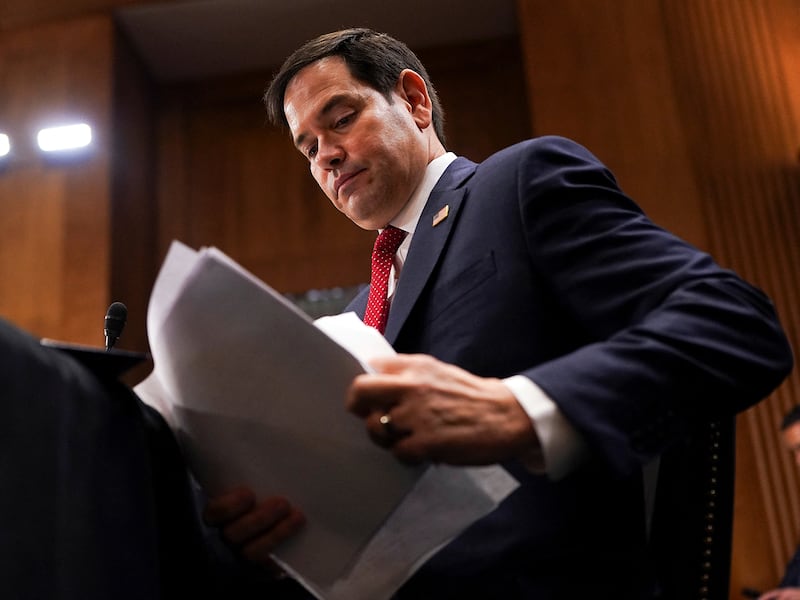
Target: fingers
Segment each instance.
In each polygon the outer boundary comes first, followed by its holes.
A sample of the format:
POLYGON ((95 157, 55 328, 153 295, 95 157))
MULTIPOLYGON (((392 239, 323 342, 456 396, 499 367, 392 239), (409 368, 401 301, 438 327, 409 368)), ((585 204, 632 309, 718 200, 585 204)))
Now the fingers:
POLYGON ((363 419, 370 438, 381 447, 389 449, 398 459, 412 464, 424 461, 463 465, 483 465, 526 455, 539 448, 538 438, 529 417, 508 386, 498 379, 481 377, 426 355, 399 355, 374 361, 377 372, 357 377, 349 389, 347 408, 363 419))
POLYGON ((282 521, 291 515, 291 507, 286 499, 277 497, 270 497, 255 505, 247 512, 241 515, 222 528, 223 536, 229 543, 239 546, 260 534, 268 532, 270 537, 275 537, 274 533, 278 528, 282 521))
MULTIPOLYGON (((268 530, 244 543, 240 550, 242 557, 249 561, 274 566, 271 555, 280 544, 295 535, 305 524, 305 518, 303 514, 286 503, 286 512, 282 512, 282 517, 278 520, 273 522, 268 530)), ((248 531, 242 527, 236 534, 247 538, 248 531)))
POLYGON ((768 592, 760 597, 759 600, 800 600, 800 588, 791 587, 793 588, 781 588, 768 592))
POLYGON ((390 410, 393 405, 397 402, 402 392, 402 382, 397 380, 395 376, 389 376, 370 374, 357 376, 349 388, 346 400, 346 406, 347 410, 362 418, 367 418, 373 413, 382 414, 390 410))
POLYGON ((419 385, 426 373, 430 373, 438 362, 430 356, 422 355, 394 355, 396 356, 378 358, 370 361, 370 365, 375 369, 375 373, 361 375, 355 378, 348 392, 346 403, 346 409, 362 418, 367 418, 372 412, 379 412, 379 416, 387 412, 400 401, 406 392, 419 385))
POLYGON ((391 447, 404 437, 410 435, 411 431, 397 423, 391 411, 391 410, 381 413, 375 412, 369 413, 365 419, 366 428, 370 438, 377 444, 382 447, 387 448, 391 447))
POLYGON ((235 548, 245 560, 270 566, 274 566, 270 555, 280 544, 297 533, 305 523, 305 516, 283 497, 270 497, 257 502, 254 492, 246 488, 237 488, 209 501, 202 515, 206 523, 219 528, 223 539, 230 545, 235 548))
POLYGON ((223 525, 231 521, 244 514, 254 506, 256 501, 256 496, 252 491, 244 487, 238 487, 224 494, 209 500, 203 513, 203 519, 208 525, 218 527, 223 525))
POLYGON ((396 354, 396 355, 373 358, 369 363, 377 372, 387 374, 395 374, 400 373, 414 366, 421 366, 435 359, 427 355, 419 354, 396 354))

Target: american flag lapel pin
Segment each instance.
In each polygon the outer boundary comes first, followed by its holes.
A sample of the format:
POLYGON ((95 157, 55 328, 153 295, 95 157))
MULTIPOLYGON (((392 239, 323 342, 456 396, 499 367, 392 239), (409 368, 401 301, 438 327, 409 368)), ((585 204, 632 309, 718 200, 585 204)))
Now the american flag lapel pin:
POLYGON ((438 225, 448 217, 449 213, 449 205, 446 205, 441 209, 433 216, 432 225, 434 227, 438 225))

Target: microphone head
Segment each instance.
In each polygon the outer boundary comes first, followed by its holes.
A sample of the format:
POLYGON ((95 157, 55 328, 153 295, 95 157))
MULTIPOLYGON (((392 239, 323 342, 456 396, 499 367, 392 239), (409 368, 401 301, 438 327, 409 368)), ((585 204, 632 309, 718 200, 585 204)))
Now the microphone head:
POLYGON ((104 322, 104 333, 106 341, 106 349, 110 349, 121 335, 123 329, 126 323, 128 311, 126 305, 120 302, 113 302, 109 307, 106 314, 104 322))
POLYGON ((128 310, 125 304, 121 302, 113 302, 109 307, 105 316, 116 319, 120 319, 124 322, 127 318, 128 310))

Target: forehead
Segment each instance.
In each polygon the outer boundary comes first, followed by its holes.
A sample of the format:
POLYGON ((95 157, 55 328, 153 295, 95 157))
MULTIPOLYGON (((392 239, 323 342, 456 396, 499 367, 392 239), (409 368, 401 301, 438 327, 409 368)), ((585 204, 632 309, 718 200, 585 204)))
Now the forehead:
POLYGON ((291 127, 293 116, 318 110, 330 97, 345 95, 362 95, 370 89, 367 85, 355 79, 351 74, 347 65, 341 57, 325 57, 303 68, 291 79, 286 88, 284 96, 284 111, 291 127))
POLYGON ((352 80, 355 81, 351 74, 346 62, 342 57, 336 56, 327 56, 313 62, 300 69, 291 79, 287 85, 286 89, 285 98, 309 86, 325 81, 346 83, 352 80))

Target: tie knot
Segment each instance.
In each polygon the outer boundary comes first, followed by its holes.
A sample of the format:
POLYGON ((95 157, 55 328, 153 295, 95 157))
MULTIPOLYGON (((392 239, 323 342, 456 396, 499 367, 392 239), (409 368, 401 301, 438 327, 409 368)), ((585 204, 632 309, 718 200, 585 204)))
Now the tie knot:
POLYGON ((393 256, 407 235, 407 232, 395 227, 389 225, 379 234, 375 242, 374 248, 374 252, 387 254, 393 256))

